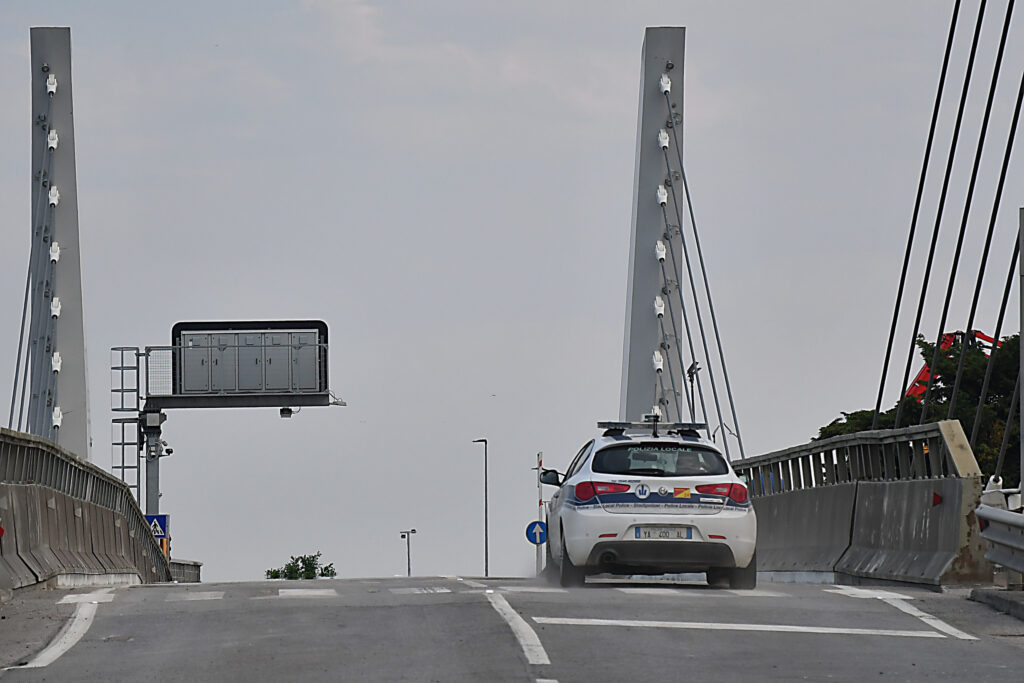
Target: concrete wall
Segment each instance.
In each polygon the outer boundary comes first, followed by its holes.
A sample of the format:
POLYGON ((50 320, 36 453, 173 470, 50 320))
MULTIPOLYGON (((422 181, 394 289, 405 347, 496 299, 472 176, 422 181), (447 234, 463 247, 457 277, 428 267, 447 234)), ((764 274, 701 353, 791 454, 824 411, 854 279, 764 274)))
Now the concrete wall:
POLYGON ((170 581, 169 566, 128 488, 112 475, 41 438, 0 428, 0 525, 7 531, 0 539, 0 592, 6 583, 15 588, 49 581, 89 583, 103 576, 105 581, 128 582, 170 581))
POLYGON ((758 520, 758 566, 763 571, 804 572, 833 572, 850 577, 939 585, 992 580, 992 566, 984 557, 984 546, 974 511, 980 501, 982 479, 959 422, 947 421, 897 430, 882 430, 842 436, 736 462, 736 470, 747 475, 758 520))
POLYGON ((181 583, 199 583, 201 580, 201 569, 202 563, 188 560, 170 559, 170 570, 172 580, 181 583))

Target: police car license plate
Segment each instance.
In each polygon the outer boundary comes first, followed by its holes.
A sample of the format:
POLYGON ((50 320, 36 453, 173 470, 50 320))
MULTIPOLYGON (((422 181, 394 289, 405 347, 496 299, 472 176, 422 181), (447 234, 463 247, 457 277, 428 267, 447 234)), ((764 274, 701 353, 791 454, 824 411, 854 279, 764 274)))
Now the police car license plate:
POLYGON ((635 538, 643 540, 674 539, 692 539, 692 527, 684 526, 678 526, 668 527, 663 526, 659 527, 635 527, 635 538))

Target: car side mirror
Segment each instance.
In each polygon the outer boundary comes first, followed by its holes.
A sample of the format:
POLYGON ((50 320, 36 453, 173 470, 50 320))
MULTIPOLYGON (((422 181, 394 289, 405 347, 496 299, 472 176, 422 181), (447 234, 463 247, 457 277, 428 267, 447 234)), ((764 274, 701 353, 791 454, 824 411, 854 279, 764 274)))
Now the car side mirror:
POLYGON ((560 486, 562 482, 561 475, 556 470, 548 469, 541 470, 540 481, 543 484, 555 486, 560 486))

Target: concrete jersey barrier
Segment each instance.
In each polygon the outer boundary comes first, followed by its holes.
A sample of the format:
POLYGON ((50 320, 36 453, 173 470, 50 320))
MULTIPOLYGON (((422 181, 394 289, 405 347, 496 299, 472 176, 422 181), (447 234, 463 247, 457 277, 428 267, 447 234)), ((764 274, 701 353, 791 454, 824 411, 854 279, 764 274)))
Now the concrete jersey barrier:
POLYGON ((83 585, 101 576, 106 576, 120 583, 170 581, 170 567, 127 485, 110 474, 62 449, 45 439, 0 428, 0 525, 7 531, 0 539, 0 593, 6 583, 16 588, 52 580, 83 585))
POLYGON ((958 420, 891 430, 878 430, 841 436, 735 462, 734 469, 747 477, 758 518, 758 560, 761 571, 828 571, 862 579, 887 580, 935 585, 991 580, 992 566, 983 556, 983 544, 974 511, 982 490, 981 473, 958 420))

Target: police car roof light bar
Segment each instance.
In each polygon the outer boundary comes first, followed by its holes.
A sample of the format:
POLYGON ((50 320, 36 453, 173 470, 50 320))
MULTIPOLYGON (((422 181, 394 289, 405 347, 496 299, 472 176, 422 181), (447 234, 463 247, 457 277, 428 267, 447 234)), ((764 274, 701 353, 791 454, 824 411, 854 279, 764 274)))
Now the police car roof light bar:
POLYGON ((600 429, 622 433, 626 431, 649 431, 656 425, 662 429, 667 433, 676 432, 698 432, 707 428, 707 425, 703 423, 667 423, 611 421, 601 421, 596 424, 600 429))

